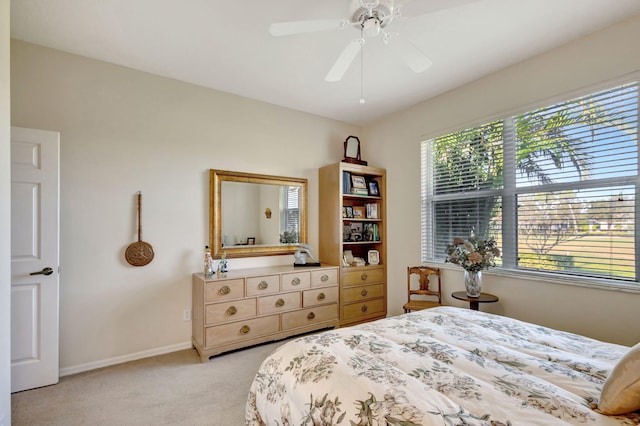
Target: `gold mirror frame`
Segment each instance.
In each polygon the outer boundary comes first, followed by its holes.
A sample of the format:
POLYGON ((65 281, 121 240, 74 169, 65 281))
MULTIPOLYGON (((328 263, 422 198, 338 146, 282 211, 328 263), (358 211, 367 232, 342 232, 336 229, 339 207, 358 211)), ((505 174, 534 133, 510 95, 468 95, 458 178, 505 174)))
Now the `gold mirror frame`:
POLYGON ((225 253, 228 258, 292 254, 300 248, 299 244, 286 244, 258 246, 252 245, 241 246, 223 247, 222 218, 222 182, 239 182, 286 186, 299 186, 301 189, 299 197, 299 243, 307 243, 307 216, 306 212, 307 196, 307 179, 275 176, 228 171, 210 169, 210 204, 209 208, 210 214, 209 226, 210 232, 210 245, 213 257, 219 258, 225 253))

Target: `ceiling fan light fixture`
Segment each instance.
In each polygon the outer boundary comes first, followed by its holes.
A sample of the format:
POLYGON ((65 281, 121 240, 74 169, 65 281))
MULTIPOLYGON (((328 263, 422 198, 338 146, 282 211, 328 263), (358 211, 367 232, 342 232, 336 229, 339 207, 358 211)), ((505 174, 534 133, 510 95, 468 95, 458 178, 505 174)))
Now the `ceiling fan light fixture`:
POLYGON ((395 15, 395 7, 394 0, 379 0, 368 2, 364 0, 352 0, 350 10, 351 22, 355 24, 358 23, 364 26, 365 22, 370 19, 375 18, 378 22, 378 26, 381 28, 385 28, 393 19, 395 15))
POLYGON ((367 37, 373 37, 377 36, 380 32, 381 27, 380 22, 377 18, 370 18, 365 20, 362 24, 362 28, 363 34, 367 37))

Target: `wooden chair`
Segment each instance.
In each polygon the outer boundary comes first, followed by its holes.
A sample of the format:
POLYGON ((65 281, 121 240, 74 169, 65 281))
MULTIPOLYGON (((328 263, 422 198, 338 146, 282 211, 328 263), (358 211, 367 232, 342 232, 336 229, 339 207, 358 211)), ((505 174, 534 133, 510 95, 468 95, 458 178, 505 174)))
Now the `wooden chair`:
POLYGON ((442 279, 439 268, 424 266, 416 266, 412 267, 408 267, 408 302, 402 306, 405 312, 430 308, 442 305, 441 290, 442 279), (418 289, 412 288, 412 275, 414 278, 417 274, 419 286, 418 289), (430 282, 432 278, 437 278, 435 283, 430 282))

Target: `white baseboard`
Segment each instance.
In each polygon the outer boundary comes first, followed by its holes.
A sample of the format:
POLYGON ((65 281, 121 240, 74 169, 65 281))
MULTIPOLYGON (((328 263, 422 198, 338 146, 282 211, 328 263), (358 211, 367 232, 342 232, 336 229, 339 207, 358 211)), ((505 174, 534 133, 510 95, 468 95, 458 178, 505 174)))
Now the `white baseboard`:
POLYGON ((61 368, 59 372, 60 377, 66 376, 92 370, 122 363, 173 352, 181 350, 188 349, 192 347, 191 341, 174 345, 162 347, 140 352, 120 356, 112 358, 84 364, 69 367, 61 368))

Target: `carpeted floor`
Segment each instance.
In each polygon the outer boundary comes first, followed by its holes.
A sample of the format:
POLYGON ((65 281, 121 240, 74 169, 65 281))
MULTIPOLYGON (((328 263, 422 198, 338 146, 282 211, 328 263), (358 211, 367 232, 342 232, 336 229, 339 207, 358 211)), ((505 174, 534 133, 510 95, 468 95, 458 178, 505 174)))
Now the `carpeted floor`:
POLYGON ((201 363, 195 351, 191 349, 122 364, 62 378, 57 385, 12 394, 12 425, 209 425, 235 426, 244 424, 244 410, 249 386, 260 364, 268 354, 286 341, 279 341, 213 357, 206 363, 201 363))

